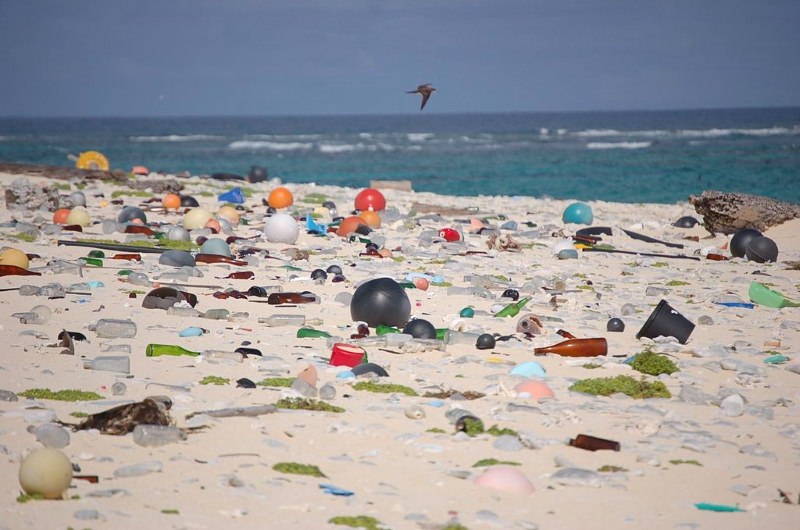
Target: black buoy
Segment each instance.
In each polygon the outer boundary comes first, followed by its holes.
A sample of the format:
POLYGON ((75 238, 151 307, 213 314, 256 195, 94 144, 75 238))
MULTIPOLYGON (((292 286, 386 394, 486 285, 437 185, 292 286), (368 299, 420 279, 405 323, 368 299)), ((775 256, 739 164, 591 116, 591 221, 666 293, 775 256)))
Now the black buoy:
POLYGON ((381 324, 391 326, 401 327, 405 326, 409 319, 411 311, 410 301, 404 289, 393 279, 384 277, 370 280, 360 285, 356 290, 351 300, 350 307, 352 321, 364 321, 371 327, 375 327, 381 324))
POLYGON ((262 182, 268 180, 268 173, 266 168, 257 165, 253 165, 250 170, 248 174, 247 180, 252 183, 258 182, 262 182))
POLYGON ((496 340, 494 336, 488 333, 484 333, 479 336, 476 340, 476 348, 481 350, 490 349, 494 348, 496 344, 496 340))
POLYGON ((740 258, 745 257, 747 247, 752 239, 762 236, 761 232, 757 230, 748 228, 737 231, 731 239, 729 244, 729 248, 732 255, 740 258))
POLYGON ((411 335, 415 338, 426 339, 436 339, 436 330, 432 323, 423 319, 413 319, 406 324, 402 331, 405 334, 411 335))
POLYGON ((776 243, 771 239, 761 235, 750 240, 747 246, 745 254, 748 260, 759 263, 769 262, 773 262, 777 261, 779 251, 776 243))
POLYGON ((673 226, 680 228, 685 228, 687 229, 692 228, 700 222, 697 219, 691 216, 683 216, 673 223, 673 226))
POLYGON ((625 328, 625 322, 620 319, 615 317, 610 319, 607 323, 607 331, 612 332, 623 332, 625 328))

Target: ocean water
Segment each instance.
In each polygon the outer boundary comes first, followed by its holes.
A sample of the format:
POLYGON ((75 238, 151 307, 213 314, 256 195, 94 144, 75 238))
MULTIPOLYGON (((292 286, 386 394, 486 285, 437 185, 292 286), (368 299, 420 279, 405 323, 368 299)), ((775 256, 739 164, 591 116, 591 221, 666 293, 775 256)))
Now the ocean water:
POLYGON ((415 190, 457 195, 521 195, 581 200, 674 203, 707 189, 752 193, 800 203, 800 108, 662 111, 469 114, 420 114, 376 116, 195 117, 175 118, 0 118, 0 161, 71 166, 68 155, 96 149, 107 155, 113 167, 127 170, 141 164, 154 171, 206 175, 222 172, 246 175, 254 164, 267 168, 270 177, 279 177, 285 182, 313 182, 354 187, 366 187, 372 179, 408 179, 415 190))

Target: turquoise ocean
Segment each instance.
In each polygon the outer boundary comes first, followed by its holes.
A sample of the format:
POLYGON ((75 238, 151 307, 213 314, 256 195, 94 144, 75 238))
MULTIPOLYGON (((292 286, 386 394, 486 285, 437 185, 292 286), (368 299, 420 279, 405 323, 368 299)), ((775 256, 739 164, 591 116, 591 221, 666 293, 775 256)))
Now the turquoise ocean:
POLYGON ((663 111, 443 114, 324 116, 125 118, 0 118, 0 161, 70 166, 69 155, 95 149, 106 155, 112 167, 127 170, 141 164, 153 171, 199 175, 230 173, 246 176, 252 166, 260 166, 286 183, 307 182, 365 188, 372 179, 411 180, 414 190, 453 195, 520 195, 563 199, 671 203, 679 202, 706 189, 757 194, 800 203, 800 108, 766 108, 663 111))

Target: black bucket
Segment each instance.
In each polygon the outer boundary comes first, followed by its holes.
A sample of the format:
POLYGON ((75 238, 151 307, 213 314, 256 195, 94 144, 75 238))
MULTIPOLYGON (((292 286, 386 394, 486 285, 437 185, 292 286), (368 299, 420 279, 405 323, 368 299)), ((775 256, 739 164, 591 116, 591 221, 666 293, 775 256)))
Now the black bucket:
POLYGON ((669 336, 677 338, 680 343, 685 344, 696 326, 668 304, 667 301, 662 299, 653 311, 645 323, 636 336, 637 338, 644 337, 653 339, 659 336, 669 336))

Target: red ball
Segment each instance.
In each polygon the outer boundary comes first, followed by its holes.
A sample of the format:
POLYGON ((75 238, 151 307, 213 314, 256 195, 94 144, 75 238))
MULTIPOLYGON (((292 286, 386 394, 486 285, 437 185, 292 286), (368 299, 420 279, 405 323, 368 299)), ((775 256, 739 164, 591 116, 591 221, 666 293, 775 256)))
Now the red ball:
POLYGON ((355 199, 354 204, 355 209, 363 211, 368 210, 381 211, 385 209, 386 205, 386 200, 382 193, 376 189, 371 188, 367 188, 358 193, 355 199))
POLYGON ((461 237, 460 233, 456 230, 452 228, 444 228, 439 231, 439 236, 444 239, 448 242, 453 242, 460 241, 461 237))

